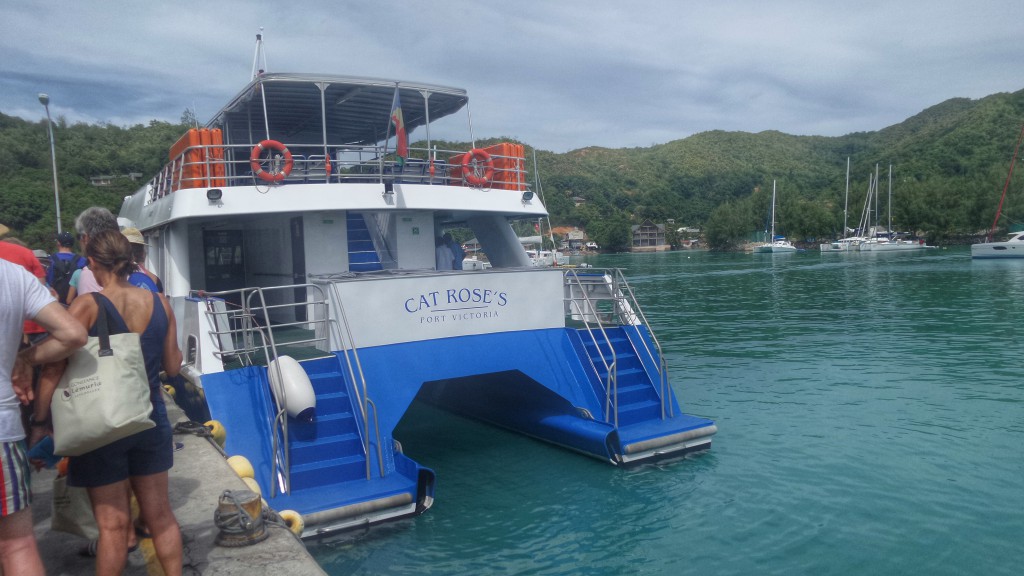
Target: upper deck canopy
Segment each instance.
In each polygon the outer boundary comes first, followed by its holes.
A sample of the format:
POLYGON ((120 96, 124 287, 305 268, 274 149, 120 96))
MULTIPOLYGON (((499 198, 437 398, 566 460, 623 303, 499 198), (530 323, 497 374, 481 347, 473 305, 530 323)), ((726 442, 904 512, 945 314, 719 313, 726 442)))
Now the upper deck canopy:
POLYGON ((468 101, 465 90, 437 85, 348 76, 286 73, 267 73, 256 78, 215 115, 206 127, 223 129, 227 143, 250 142, 268 138, 295 143, 315 143, 328 142, 338 145, 372 145, 388 137, 389 123, 396 87, 399 91, 404 122, 407 132, 460 110, 468 101))

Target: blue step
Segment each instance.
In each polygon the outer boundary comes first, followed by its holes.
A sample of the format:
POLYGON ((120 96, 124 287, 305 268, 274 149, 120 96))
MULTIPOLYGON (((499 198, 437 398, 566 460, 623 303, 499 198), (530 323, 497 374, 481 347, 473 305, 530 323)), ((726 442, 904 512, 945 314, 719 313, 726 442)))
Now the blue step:
POLYGON ((315 462, 300 464, 292 463, 290 475, 291 479, 291 489, 300 490, 338 483, 349 480, 364 479, 366 475, 366 458, 351 456, 333 459, 321 459, 315 462))
POLYGON ((637 402, 653 401, 657 402, 658 398, 651 386, 645 382, 624 384, 620 378, 618 385, 619 402, 620 406, 637 402))
POLYGON ((316 395, 317 403, 316 412, 321 415, 332 414, 351 413, 351 403, 348 395, 343 393, 324 393, 316 395))
POLYGON ((643 422, 648 420, 660 418, 661 412, 661 404, 656 400, 650 400, 639 402, 625 404, 620 400, 618 410, 618 421, 620 426, 623 426, 643 422))
POLYGON ((302 365, 310 379, 316 398, 316 416, 313 422, 300 422, 289 418, 289 447, 291 486, 294 491, 320 487, 365 477, 366 459, 362 438, 356 416, 357 408, 353 406, 340 366, 340 362, 335 356, 331 361, 323 360, 302 365))
POLYGON ((378 271, 383 268, 362 215, 357 212, 348 212, 347 217, 347 234, 349 265, 349 270, 356 272, 378 271))
POLYGON ((293 466, 314 462, 327 458, 340 458, 349 456, 353 454, 361 454, 363 449, 361 439, 357 434, 349 433, 343 433, 336 435, 327 435, 319 437, 314 441, 299 441, 291 442, 291 449, 290 456, 293 466))
POLYGON ((596 345, 584 329, 580 331, 585 351, 596 368, 602 386, 606 386, 608 374, 605 364, 611 365, 614 361, 616 370, 618 399, 618 421, 620 426, 634 424, 661 417, 661 405, 658 393, 629 339, 621 328, 605 328, 605 332, 608 336, 608 341, 599 341, 596 345))
POLYGON ((336 370, 328 370, 311 374, 307 370, 307 374, 313 387, 314 391, 318 396, 323 393, 337 393, 335 392, 345 393, 346 390, 341 372, 336 370))

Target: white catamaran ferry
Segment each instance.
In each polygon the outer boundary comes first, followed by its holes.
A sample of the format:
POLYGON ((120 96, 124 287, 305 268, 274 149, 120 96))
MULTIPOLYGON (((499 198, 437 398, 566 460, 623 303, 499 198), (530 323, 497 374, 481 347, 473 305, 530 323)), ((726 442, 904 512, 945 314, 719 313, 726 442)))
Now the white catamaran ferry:
POLYGON ((301 512, 308 537, 422 512, 432 504, 434 473, 407 456, 392 432, 414 399, 537 437, 617 465, 709 448, 717 426, 710 420, 683 413, 671 387, 662 349, 619 270, 533 267, 511 223, 545 217, 547 210, 527 186, 523 145, 509 143, 478 149, 473 139, 465 90, 421 83, 314 74, 259 73, 203 127, 190 130, 172 147, 166 167, 124 203, 119 220, 142 230, 149 246, 147 265, 161 277, 175 310, 185 363, 181 385, 206 401, 202 408, 227 429, 225 452, 249 458, 266 501, 275 509, 301 512), (490 265, 476 270, 435 270, 435 240, 451 228, 471 229, 490 265), (431 140, 431 124, 461 112, 468 122, 470 150, 444 150, 431 140), (409 148, 406 137, 416 130, 425 146, 409 148))

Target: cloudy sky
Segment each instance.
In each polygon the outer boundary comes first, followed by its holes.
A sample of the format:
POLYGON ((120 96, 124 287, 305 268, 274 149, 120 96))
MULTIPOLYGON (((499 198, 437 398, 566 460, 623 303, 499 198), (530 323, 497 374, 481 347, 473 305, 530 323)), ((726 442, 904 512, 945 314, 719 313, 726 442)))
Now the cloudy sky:
POLYGON ((52 114, 72 122, 145 123, 152 119, 176 121, 191 107, 203 123, 250 80, 256 34, 262 26, 269 72, 320 72, 419 81, 465 88, 469 92, 476 135, 513 137, 542 149, 560 152, 593 145, 617 148, 653 145, 714 129, 833 136, 884 128, 954 96, 974 98, 1024 89, 1024 7, 1019 0, 919 0, 832 2, 813 0, 666 0, 654 1, 519 0, 511 2, 405 0, 289 2, 262 0, 0 0, 0 112, 33 120, 46 117, 37 93, 49 93, 52 114))

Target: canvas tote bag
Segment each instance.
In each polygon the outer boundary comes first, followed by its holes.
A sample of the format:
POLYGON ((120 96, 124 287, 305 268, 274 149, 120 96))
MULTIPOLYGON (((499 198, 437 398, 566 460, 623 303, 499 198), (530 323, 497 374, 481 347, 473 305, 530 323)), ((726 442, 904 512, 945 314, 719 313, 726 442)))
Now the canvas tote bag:
POLYGON ((73 354, 51 400, 51 414, 54 432, 54 453, 63 456, 78 456, 156 425, 149 417, 152 410, 148 381, 139 336, 135 333, 109 334, 108 323, 109 312, 104 303, 110 301, 98 293, 93 293, 100 308, 97 320, 98 337, 89 337, 86 345, 73 354))
POLYGON ((86 488, 67 486, 67 476, 56 476, 53 482, 53 491, 51 525, 52 530, 78 535, 91 540, 97 539, 99 535, 92 509, 91 502, 86 488))

